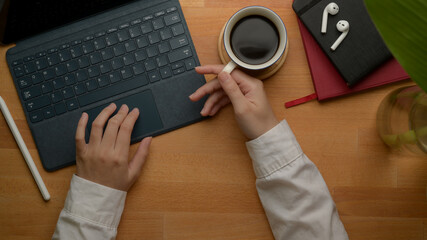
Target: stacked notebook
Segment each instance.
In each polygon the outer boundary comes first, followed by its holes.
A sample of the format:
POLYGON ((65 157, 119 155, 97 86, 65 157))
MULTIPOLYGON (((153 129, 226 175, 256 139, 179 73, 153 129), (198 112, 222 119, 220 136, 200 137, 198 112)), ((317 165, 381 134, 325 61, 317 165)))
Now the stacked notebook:
POLYGON ((298 22, 305 49, 308 62, 311 72, 312 79, 316 93, 307 96, 296 100, 285 103, 285 107, 291 107, 317 98, 320 101, 352 93, 371 88, 407 79, 410 77, 394 58, 391 58, 362 79, 354 87, 350 88, 322 49, 317 43, 304 24, 298 18, 298 22))

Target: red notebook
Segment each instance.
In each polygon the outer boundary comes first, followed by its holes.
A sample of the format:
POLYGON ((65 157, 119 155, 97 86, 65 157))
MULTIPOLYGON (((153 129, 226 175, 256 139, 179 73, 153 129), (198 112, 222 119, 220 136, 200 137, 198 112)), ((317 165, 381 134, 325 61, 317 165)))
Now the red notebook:
POLYGON ((288 108, 317 98, 320 101, 352 93, 371 88, 399 81, 410 78, 409 76, 397 61, 393 58, 388 61, 367 76, 359 83, 353 87, 349 88, 338 72, 312 36, 302 22, 298 18, 298 22, 311 74, 316 93, 310 95, 284 104, 288 108))

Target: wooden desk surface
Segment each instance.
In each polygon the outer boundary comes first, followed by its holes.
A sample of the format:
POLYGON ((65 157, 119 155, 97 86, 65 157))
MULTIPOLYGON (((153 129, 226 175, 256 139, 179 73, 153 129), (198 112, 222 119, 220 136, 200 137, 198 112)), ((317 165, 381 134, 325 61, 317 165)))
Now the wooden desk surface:
MULTIPOLYGON (((242 1, 216 0, 180 0, 198 53, 202 64, 220 63, 217 51, 217 38, 222 27, 233 13, 247 5, 261 5, 271 8, 281 16, 287 27, 290 43, 288 59, 282 69, 273 77, 265 81, 265 87, 278 119, 286 118, 305 152, 320 170, 336 203, 342 220, 351 239, 427 239, 427 204, 426 200, 427 158, 411 157, 390 152, 377 136, 375 118, 378 105, 387 93, 398 87, 413 84, 408 81, 322 103, 315 101, 289 109, 284 109, 283 102, 310 94, 314 91, 295 15, 291 7, 291 0, 242 1)), ((273 239, 269 226, 255 188, 255 179, 250 160, 244 144, 245 138, 238 129, 230 106, 221 111, 216 117, 154 138, 149 158, 138 181, 129 192, 126 205, 118 232, 118 239, 273 239)), ((45 172, 41 164, 5 60, 5 53, 8 47, 0 47, 0 94, 6 101, 52 197, 49 202, 44 202, 4 119, 0 117, 0 239, 49 239, 53 233, 58 216, 63 206, 75 165, 52 173, 45 172)), ((132 145, 132 152, 136 151, 136 145, 132 145)))

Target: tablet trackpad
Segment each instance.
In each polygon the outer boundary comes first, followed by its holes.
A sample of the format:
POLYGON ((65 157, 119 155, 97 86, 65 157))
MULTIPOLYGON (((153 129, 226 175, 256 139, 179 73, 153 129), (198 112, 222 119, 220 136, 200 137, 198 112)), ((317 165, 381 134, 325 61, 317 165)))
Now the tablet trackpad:
MULTIPOLYGON (((112 115, 113 117, 124 103, 129 107, 129 111, 135 108, 138 108, 140 112, 138 120, 136 122, 133 130, 131 139, 134 141, 141 139, 143 137, 148 136, 152 133, 163 128, 163 124, 159 115, 151 90, 145 90, 145 91, 135 94, 113 101, 117 106, 117 111, 112 115)), ((111 103, 105 104, 87 111, 89 116, 88 127, 88 132, 90 133, 91 127, 92 123, 101 111, 111 103)), ((86 134, 86 140, 88 141, 89 135, 91 134, 86 134)))

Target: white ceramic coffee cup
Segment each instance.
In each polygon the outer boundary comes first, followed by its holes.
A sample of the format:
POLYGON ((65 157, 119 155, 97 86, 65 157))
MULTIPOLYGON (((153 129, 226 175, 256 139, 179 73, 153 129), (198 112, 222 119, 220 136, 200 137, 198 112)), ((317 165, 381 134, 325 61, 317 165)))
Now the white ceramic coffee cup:
POLYGON ((230 73, 238 66, 250 70, 259 70, 267 68, 271 66, 279 60, 285 52, 287 45, 287 33, 286 28, 280 16, 271 10, 265 7, 259 6, 250 6, 240 10, 233 15, 228 21, 225 27, 223 37, 224 46, 227 53, 231 60, 226 66, 223 71, 230 73), (248 16, 252 16, 254 15, 263 16, 271 21, 275 26, 279 34, 280 38, 278 48, 274 56, 265 63, 255 65, 246 63, 240 60, 233 51, 231 46, 230 39, 231 33, 235 25, 242 19, 248 16))

